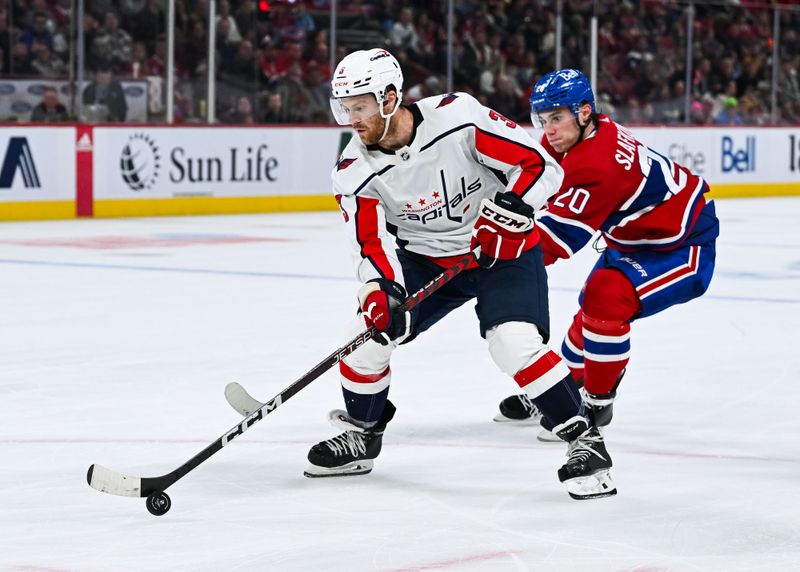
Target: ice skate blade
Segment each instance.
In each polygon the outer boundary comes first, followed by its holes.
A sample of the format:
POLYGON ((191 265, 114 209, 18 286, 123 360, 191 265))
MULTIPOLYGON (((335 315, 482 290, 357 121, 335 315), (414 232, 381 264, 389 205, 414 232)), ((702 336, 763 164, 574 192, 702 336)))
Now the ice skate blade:
POLYGON ((356 461, 339 467, 326 468, 310 464, 304 472, 304 476, 311 478, 341 477, 346 476, 356 476, 371 473, 373 466, 373 460, 356 461))
POLYGON ((554 433, 548 430, 542 429, 537 435, 537 440, 541 442, 552 443, 558 442, 562 443, 565 442, 554 433))
POLYGON ((603 470, 591 475, 584 477, 579 477, 565 481, 570 497, 576 500, 588 500, 613 496, 617 494, 617 490, 609 474, 608 470, 603 470))
POLYGON ((525 426, 530 425, 539 425, 540 418, 534 416, 523 419, 516 419, 507 417, 501 413, 498 413, 493 419, 493 421, 503 423, 507 423, 515 425, 521 425, 525 426))

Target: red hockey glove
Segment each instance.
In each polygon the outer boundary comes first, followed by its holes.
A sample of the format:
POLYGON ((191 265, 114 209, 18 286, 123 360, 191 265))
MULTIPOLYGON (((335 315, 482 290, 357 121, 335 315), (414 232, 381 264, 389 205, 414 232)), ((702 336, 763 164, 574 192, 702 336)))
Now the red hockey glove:
POLYGON ((376 342, 382 345, 386 345, 399 338, 405 338, 410 334, 411 322, 411 313, 397 309, 406 297, 405 289, 399 284, 393 281, 385 279, 376 279, 368 282, 362 286, 358 293, 360 311, 363 315, 367 326, 374 326, 380 333, 374 338, 376 342))
POLYGON ((493 200, 483 199, 480 205, 480 214, 472 232, 471 248, 473 251, 478 244, 482 248, 477 263, 484 268, 490 268, 499 260, 512 260, 518 258, 522 253, 527 235, 534 229, 534 209, 520 198, 513 194, 498 192, 493 200))

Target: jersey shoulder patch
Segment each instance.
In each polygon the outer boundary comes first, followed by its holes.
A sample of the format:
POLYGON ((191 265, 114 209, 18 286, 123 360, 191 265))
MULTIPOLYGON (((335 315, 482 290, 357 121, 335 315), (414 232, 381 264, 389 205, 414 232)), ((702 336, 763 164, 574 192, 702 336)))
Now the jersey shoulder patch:
POLYGON ((340 171, 345 169, 354 163, 357 159, 357 157, 349 158, 342 156, 337 160, 336 165, 336 171, 340 171))
POLYGON ((426 118, 432 114, 437 115, 446 114, 444 115, 460 114, 464 113, 464 107, 469 105, 473 101, 477 103, 473 96, 463 92, 452 92, 425 98, 417 102, 418 107, 424 111, 429 111, 429 114, 424 114, 426 118))
POLYGON ((454 102, 459 96, 457 93, 449 93, 442 95, 440 100, 436 108, 444 107, 454 102))
POLYGON ((334 164, 331 175, 333 180, 334 194, 352 195, 363 189, 366 183, 375 175, 373 162, 369 161, 359 140, 355 136, 345 148, 334 164))

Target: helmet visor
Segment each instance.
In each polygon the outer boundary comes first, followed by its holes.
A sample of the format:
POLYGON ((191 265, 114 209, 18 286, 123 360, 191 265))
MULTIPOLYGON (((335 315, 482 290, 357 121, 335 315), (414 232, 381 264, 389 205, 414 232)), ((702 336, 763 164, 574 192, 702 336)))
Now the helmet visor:
POLYGON ((534 128, 539 129, 543 129, 545 125, 545 120, 537 112, 531 111, 530 115, 532 124, 534 128))
POLYGON ((543 129, 549 126, 557 127, 567 122, 573 122, 577 116, 566 106, 561 106, 543 110, 541 112, 531 111, 531 120, 534 127, 538 129, 543 129))
POLYGON ((375 97, 371 94, 342 98, 330 98, 330 106, 334 117, 339 125, 352 125, 366 120, 380 112, 380 107, 375 97))

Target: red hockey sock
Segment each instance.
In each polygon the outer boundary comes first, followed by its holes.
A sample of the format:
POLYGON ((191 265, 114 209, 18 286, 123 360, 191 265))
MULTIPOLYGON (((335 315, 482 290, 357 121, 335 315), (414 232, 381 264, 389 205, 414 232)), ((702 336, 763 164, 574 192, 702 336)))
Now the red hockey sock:
POLYGON ((583 351, 584 347, 583 338, 583 318, 582 310, 578 310, 574 317, 570 327, 562 343, 561 354, 570 371, 573 378, 580 386, 583 382, 584 372, 584 362, 583 351))
POLYGON ((585 287, 582 307, 583 313, 582 320, 584 371, 584 386, 588 392, 597 395, 609 394, 613 389, 620 375, 629 361, 630 345, 630 320, 639 312, 640 304, 633 285, 621 272, 609 269, 601 269, 592 274, 585 287))

